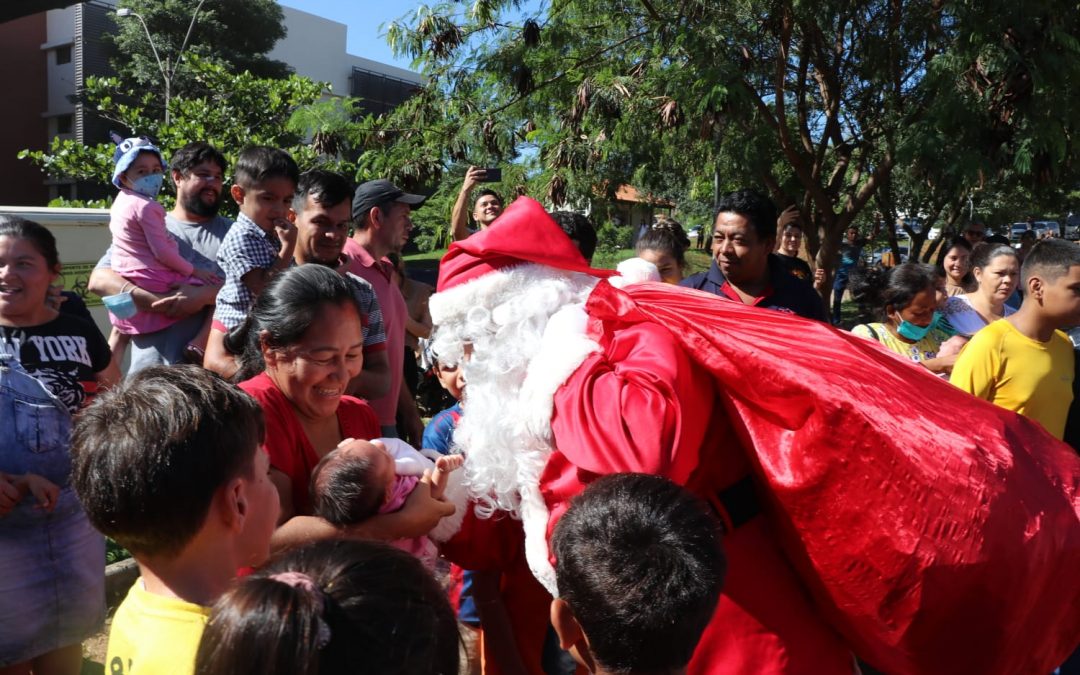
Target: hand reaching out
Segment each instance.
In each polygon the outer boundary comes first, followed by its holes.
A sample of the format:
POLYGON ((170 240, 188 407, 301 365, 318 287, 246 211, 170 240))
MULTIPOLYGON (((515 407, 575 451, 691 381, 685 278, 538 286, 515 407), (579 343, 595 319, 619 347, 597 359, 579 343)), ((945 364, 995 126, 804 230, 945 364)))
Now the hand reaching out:
POLYGON ((56 505, 59 495, 59 487, 50 481, 36 474, 26 474, 23 478, 26 488, 33 496, 37 503, 35 508, 41 509, 47 512, 52 512, 56 505))
POLYGON ((448 455, 439 458, 436 462, 435 470, 431 473, 431 494, 434 499, 442 499, 448 480, 449 474, 463 466, 465 458, 461 455, 448 455))

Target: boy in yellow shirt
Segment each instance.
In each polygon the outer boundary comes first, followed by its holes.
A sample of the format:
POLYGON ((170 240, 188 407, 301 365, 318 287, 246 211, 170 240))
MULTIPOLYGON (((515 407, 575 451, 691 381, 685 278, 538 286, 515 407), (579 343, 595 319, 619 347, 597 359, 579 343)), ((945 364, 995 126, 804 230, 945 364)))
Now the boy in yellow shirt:
POLYGON ((279 512, 278 494, 268 476, 269 460, 260 447, 264 431, 262 411, 255 400, 210 372, 192 365, 146 368, 99 397, 79 416, 73 436, 73 484, 93 526, 132 552, 141 574, 113 618, 106 659, 106 672, 116 675, 193 674, 195 654, 213 601, 222 594, 240 567, 264 563, 279 512))
POLYGON ((1063 437, 1068 411, 1073 398, 1074 352, 1071 340, 1059 329, 1080 324, 1080 246, 1060 239, 1049 239, 1038 243, 1031 250, 1022 266, 1022 280, 1025 296, 1019 311, 978 331, 957 359, 949 380, 955 385, 981 398, 1034 419, 1059 440, 1063 437))

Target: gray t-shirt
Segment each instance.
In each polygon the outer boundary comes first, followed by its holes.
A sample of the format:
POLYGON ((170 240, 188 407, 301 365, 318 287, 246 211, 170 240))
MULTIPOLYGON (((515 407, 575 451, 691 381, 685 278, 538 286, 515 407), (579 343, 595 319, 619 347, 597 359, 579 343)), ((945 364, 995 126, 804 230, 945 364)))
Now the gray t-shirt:
MULTIPOLYGON (((153 365, 170 365, 184 362, 183 353, 184 347, 197 336, 204 323, 207 311, 212 311, 212 306, 183 319, 163 330, 152 333, 131 336, 129 374, 153 365)), ((223 216, 217 216, 204 223, 192 223, 179 220, 167 213, 165 226, 177 241, 180 255, 198 268, 211 271, 223 278, 224 274, 216 262, 218 248, 232 224, 231 220, 223 216)), ((111 268, 111 246, 97 264, 96 268, 111 268)))

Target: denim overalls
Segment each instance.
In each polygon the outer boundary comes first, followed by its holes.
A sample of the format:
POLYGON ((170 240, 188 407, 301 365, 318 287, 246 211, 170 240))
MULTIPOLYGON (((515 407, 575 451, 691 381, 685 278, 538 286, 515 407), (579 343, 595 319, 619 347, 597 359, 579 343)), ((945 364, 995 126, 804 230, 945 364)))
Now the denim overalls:
POLYGON ((0 471, 11 474, 36 473, 62 488, 55 507, 50 514, 39 508, 29 494, 9 513, 0 517, 0 667, 18 663, 83 640, 99 627, 104 617, 104 538, 91 527, 69 481, 71 465, 70 444, 72 417, 64 404, 41 382, 26 372, 15 354, 10 354, 0 343, 0 471))

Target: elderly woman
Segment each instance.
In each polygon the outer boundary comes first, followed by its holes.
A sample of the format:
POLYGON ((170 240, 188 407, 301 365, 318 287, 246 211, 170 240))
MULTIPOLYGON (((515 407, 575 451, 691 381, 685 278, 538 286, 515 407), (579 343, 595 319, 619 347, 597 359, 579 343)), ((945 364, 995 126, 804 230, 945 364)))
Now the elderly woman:
POLYGON ((377 516, 355 526, 340 528, 312 515, 309 488, 310 474, 320 459, 348 437, 369 440, 380 435, 378 419, 372 408, 364 401, 344 394, 348 382, 360 372, 363 362, 362 314, 349 284, 335 272, 320 265, 305 265, 282 272, 260 295, 246 320, 228 335, 224 345, 238 358, 240 387, 259 401, 266 415, 266 448, 271 464, 270 475, 281 497, 281 519, 271 545, 277 548, 320 539, 347 537, 390 539, 424 535, 436 525, 441 517, 453 513, 453 506, 431 498, 429 489, 419 485, 400 512, 377 516))
POLYGON ((950 354, 941 356, 942 347, 951 336, 939 326, 941 317, 938 311, 938 275, 932 266, 916 263, 907 263, 888 269, 868 268, 855 275, 852 281, 852 292, 861 305, 876 312, 882 321, 857 325, 852 330, 853 334, 880 342, 883 346, 899 355, 919 364, 936 374, 948 374, 955 362, 958 349, 950 349, 950 354))
POLYGON ((971 263, 976 285, 973 291, 948 298, 942 314, 958 334, 969 337, 990 323, 1013 313, 1014 309, 1006 305, 1006 301, 1015 291, 1020 279, 1020 262, 1015 250, 1008 245, 983 243, 976 246, 972 252, 971 263))

